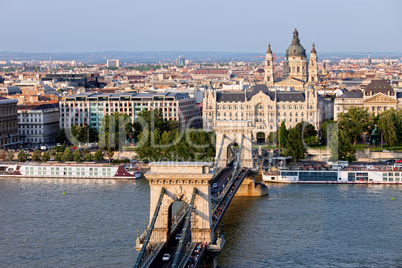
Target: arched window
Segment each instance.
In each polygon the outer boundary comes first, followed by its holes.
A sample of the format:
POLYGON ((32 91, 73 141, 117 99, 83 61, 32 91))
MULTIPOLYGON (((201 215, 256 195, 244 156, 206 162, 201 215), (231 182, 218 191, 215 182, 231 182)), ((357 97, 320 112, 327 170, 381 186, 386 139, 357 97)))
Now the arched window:
POLYGON ((270 66, 270 61, 267 61, 267 66, 270 66))
POLYGON ((297 73, 301 72, 300 71, 300 67, 297 67, 297 73))

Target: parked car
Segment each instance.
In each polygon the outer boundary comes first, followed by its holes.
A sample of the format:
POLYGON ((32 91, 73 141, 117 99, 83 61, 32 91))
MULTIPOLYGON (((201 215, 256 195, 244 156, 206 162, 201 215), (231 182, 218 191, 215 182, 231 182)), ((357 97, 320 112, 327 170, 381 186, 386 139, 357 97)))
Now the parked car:
POLYGON ((169 256, 171 255, 167 253, 163 255, 162 260, 163 261, 169 261, 171 256, 169 256))
POLYGON ((177 234, 175 238, 176 240, 180 240, 181 238, 181 234, 179 234, 181 233, 177 234))
POLYGON ((219 187, 218 186, 217 183, 213 183, 212 187, 215 188, 219 187))

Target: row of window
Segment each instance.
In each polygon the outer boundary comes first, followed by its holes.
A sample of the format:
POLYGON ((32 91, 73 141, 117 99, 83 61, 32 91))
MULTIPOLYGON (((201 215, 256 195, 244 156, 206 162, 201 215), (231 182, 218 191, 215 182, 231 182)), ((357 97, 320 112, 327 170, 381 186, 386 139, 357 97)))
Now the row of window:
MULTIPOLYGON (((245 106, 246 108, 247 109, 253 109, 253 107, 249 105, 219 105, 218 104, 217 109, 244 109, 245 106)), ((305 109, 305 105, 278 105, 275 107, 279 110, 280 109, 303 109, 301 110, 305 109)), ((260 104, 256 106, 255 109, 259 110, 263 110, 264 108, 264 106, 260 104)), ((270 105, 268 105, 267 108, 270 109, 274 109, 274 106, 270 105)), ((313 109, 313 105, 309 105, 307 106, 309 109, 313 109)), ((209 109, 213 109, 213 106, 211 105, 210 104, 209 109)))
MULTIPOLYGON (((44 171, 48 170, 53 171, 85 171, 85 168, 83 167, 43 167, 38 167, 38 171, 44 171)), ((90 173, 91 172, 93 171, 97 172, 100 171, 104 172, 107 171, 111 172, 111 168, 108 168, 104 167, 102 168, 89 168, 90 173)), ((22 170, 29 170, 33 171, 34 169, 34 167, 32 166, 30 167, 23 167, 22 170)))
POLYGON ((76 176, 98 176, 107 177, 105 176, 111 177, 112 175, 112 173, 108 172, 68 172, 58 172, 50 171, 52 172, 40 171, 37 172, 33 171, 27 171, 26 170, 25 175, 50 175, 63 176, 67 175, 76 176))

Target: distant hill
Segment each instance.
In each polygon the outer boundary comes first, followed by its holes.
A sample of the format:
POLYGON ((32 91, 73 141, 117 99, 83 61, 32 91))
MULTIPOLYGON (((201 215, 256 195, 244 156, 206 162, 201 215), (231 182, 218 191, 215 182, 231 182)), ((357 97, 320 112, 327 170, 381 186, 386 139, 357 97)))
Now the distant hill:
MULTIPOLYGON (((55 53, 37 53, 15 52, 0 52, 0 61, 8 61, 12 60, 21 61, 44 60, 59 60, 66 61, 75 60, 87 63, 106 63, 106 59, 120 59, 120 63, 165 63, 169 62, 174 63, 177 58, 181 55, 186 59, 192 60, 194 62, 227 62, 234 61, 263 62, 264 53, 221 52, 209 52, 183 51, 171 52, 167 51, 133 52, 125 52, 108 51, 104 52, 96 52, 74 53, 65 52, 55 53)), ((336 60, 344 58, 368 58, 368 52, 318 52, 319 59, 327 59, 336 60)), ((371 52, 371 58, 395 58, 402 57, 402 52, 371 52)), ((276 53, 276 57, 283 57, 285 53, 276 53)))

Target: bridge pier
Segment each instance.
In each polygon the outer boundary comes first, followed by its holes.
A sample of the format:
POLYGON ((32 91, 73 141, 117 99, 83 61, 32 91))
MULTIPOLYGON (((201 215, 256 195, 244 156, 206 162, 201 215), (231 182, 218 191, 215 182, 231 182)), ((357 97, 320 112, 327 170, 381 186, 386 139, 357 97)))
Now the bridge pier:
POLYGON ((257 174, 249 174, 243 181, 235 195, 236 196, 256 196, 254 197, 262 196, 266 196, 269 194, 268 187, 265 185, 261 183, 256 183, 255 180, 255 175, 257 174))

